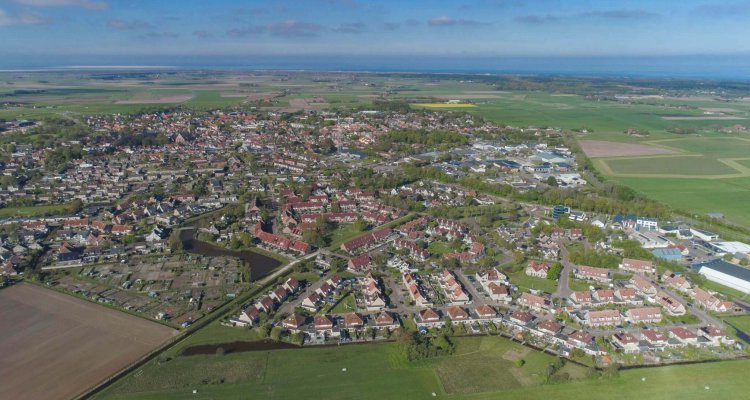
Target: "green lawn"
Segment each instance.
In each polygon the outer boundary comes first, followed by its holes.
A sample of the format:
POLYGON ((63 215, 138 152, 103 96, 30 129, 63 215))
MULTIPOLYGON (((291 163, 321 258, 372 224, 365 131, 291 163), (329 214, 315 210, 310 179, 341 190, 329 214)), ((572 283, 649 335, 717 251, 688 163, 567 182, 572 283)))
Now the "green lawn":
POLYGON ((555 293, 557 286, 557 281, 527 276, 523 269, 517 272, 509 274, 508 277, 511 284, 515 284, 524 291, 531 289, 540 290, 549 293, 555 293))
POLYGON ((38 217, 47 216, 68 214, 72 212, 72 208, 70 204, 55 204, 53 205, 43 205, 24 207, 14 207, 0 208, 0 218, 19 217, 38 217))
POLYGON ((342 314, 356 311, 356 303, 355 298, 353 294, 349 293, 337 302, 328 312, 332 314, 342 314))
POLYGON ((711 281, 706 280, 699 285, 704 289, 711 290, 725 295, 731 300, 745 300, 750 298, 750 295, 747 294, 740 291, 711 281))
POLYGON ((333 232, 331 236, 331 243, 329 248, 333 250, 340 248, 341 244, 348 240, 358 236, 365 233, 356 229, 354 223, 350 224, 347 224, 340 226, 335 230, 333 232))
POLYGON ((734 326, 739 329, 748 334, 750 334, 750 315, 743 315, 739 316, 731 316, 722 318, 722 320, 726 321, 734 326))
POLYGON ((431 242, 428 246, 428 250, 430 254, 437 255, 442 255, 448 253, 452 251, 446 243, 434 241, 435 242, 431 242))

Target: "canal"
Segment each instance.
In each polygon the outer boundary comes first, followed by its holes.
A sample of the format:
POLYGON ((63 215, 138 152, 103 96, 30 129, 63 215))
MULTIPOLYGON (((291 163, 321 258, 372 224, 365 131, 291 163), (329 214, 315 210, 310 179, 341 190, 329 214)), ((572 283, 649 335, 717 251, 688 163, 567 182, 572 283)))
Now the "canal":
POLYGON ((202 255, 210 257, 236 257, 244 261, 250 268, 251 281, 256 281, 268 275, 282 264, 277 260, 268 256, 249 250, 233 251, 208 243, 195 239, 195 230, 191 228, 186 228, 181 231, 180 236, 185 250, 190 253, 202 255))

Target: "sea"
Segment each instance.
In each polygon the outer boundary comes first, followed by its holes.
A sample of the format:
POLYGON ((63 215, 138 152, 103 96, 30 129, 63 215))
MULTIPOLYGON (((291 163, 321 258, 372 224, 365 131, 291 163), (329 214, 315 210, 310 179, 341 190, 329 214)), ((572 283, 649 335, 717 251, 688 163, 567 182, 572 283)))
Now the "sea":
POLYGON ((57 70, 161 70, 165 69, 247 71, 267 70, 436 73, 561 76, 650 78, 714 80, 750 80, 750 54, 733 55, 637 56, 555 57, 525 57, 433 55, 326 55, 190 56, 61 56, 21 55, 0 57, 0 71, 57 70))

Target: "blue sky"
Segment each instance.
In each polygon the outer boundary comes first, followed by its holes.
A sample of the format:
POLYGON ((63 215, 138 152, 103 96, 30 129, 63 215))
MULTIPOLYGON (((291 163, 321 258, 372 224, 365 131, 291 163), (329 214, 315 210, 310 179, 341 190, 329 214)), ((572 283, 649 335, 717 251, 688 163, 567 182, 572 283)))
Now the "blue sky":
POLYGON ((725 54, 750 54, 750 1, 736 0, 627 1, 527 0, 379 1, 357 0, 239 1, 222 0, 200 1, 180 0, 0 0, 0 56, 47 55, 201 55, 205 56, 300 55, 337 55, 566 56, 725 54))

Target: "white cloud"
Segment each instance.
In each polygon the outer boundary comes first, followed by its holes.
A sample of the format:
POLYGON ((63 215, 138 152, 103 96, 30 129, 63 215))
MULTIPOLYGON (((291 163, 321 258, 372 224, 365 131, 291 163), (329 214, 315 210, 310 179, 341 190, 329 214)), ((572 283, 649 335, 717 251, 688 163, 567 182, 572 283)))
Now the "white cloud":
POLYGON ((49 20, 42 15, 34 12, 27 11, 23 11, 18 13, 10 14, 6 13, 5 11, 0 9, 0 27, 4 26, 19 25, 37 25, 45 23, 49 20))
POLYGON ((91 10, 105 10, 108 6, 107 2, 96 0, 11 0, 16 3, 27 6, 40 7, 65 7, 69 6, 76 7, 80 7, 91 10))

